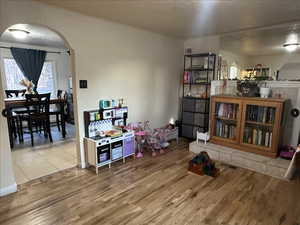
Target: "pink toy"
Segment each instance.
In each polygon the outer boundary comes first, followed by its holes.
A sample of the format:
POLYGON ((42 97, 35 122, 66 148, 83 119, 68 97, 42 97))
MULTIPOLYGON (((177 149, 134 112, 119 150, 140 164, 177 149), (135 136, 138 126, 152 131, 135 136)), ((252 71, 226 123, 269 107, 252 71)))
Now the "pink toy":
POLYGON ((149 147, 152 151, 152 156, 156 156, 156 151, 159 150, 161 154, 165 153, 164 148, 166 148, 169 144, 166 140, 167 129, 163 128, 152 129, 151 130, 149 121, 145 121, 143 124, 142 122, 136 123, 132 123, 130 124, 125 128, 130 129, 135 131, 136 142, 137 144, 137 157, 143 157, 143 150, 145 147, 149 147))
POLYGON ((134 131, 135 132, 135 136, 137 147, 137 153, 136 157, 139 158, 143 157, 143 150, 145 143, 145 135, 146 135, 145 131, 143 131, 142 123, 140 122, 138 123, 131 123, 126 126, 126 129, 130 129, 134 131))
POLYGON ((149 147, 151 148, 152 152, 152 156, 156 156, 156 150, 159 150, 162 155, 164 152, 163 148, 167 147, 169 145, 166 141, 166 134, 164 129, 158 128, 152 130, 150 127, 150 125, 149 121, 146 121, 145 124, 145 129, 147 133, 146 140, 149 147))

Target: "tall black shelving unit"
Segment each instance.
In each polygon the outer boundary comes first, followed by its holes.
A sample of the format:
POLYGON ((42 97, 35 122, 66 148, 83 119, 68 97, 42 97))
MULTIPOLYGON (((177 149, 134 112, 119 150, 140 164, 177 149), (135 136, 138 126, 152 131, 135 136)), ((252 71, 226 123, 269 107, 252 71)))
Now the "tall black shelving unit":
POLYGON ((184 79, 183 84, 182 108, 181 129, 181 136, 192 139, 196 139, 197 130, 204 132, 208 131, 209 127, 209 109, 210 97, 209 89, 211 82, 211 80, 215 79, 216 55, 212 53, 202 53, 200 54, 193 54, 184 56, 184 76, 186 76, 190 79, 184 79), (191 95, 194 88, 200 87, 204 87, 204 92, 202 96, 195 96, 191 95))

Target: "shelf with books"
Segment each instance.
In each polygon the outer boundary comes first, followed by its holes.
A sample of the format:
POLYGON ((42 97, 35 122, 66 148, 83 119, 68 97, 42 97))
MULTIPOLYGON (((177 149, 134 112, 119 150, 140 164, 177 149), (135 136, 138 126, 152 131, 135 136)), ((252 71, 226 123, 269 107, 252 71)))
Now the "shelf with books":
POLYGON ((244 129, 243 139, 243 143, 261 146, 268 148, 270 148, 272 147, 273 129, 261 128, 253 126, 246 126, 244 129))
POLYGON ((216 119, 226 121, 233 123, 236 123, 237 122, 236 119, 232 118, 222 117, 216 116, 216 119))
POLYGON ((263 106, 257 105, 253 105, 247 104, 246 111, 246 121, 249 122, 255 122, 263 124, 274 124, 275 115, 276 111, 276 108, 272 107, 263 106))
POLYGON ((238 111, 239 110, 239 106, 238 104, 230 103, 218 103, 220 102, 216 103, 215 114, 218 118, 224 118, 222 119, 228 118, 226 119, 236 120, 238 111))
MULTIPOLYGON (((213 100, 212 103, 212 107, 211 112, 212 110, 211 123, 211 127, 213 139, 217 139, 218 141, 222 141, 232 143, 237 143, 239 139, 239 135, 238 131, 240 126, 238 119, 240 118, 240 103, 235 101, 228 101, 226 102, 217 100, 213 100)), ((215 99, 215 97, 212 98, 215 99)))
POLYGON ((214 80, 215 75, 216 61, 216 55, 211 53, 204 53, 202 54, 197 54, 185 55, 184 59, 183 86, 181 118, 182 125, 181 134, 184 137, 195 139, 198 131, 201 132, 206 132, 209 130, 210 96, 211 80, 214 80))
POLYGON ((253 121, 245 121, 245 123, 250 124, 256 125, 259 126, 266 126, 271 127, 275 124, 269 123, 265 123, 253 121))
POLYGON ((236 125, 231 123, 227 123, 223 121, 219 120, 216 121, 215 132, 215 136, 228 139, 235 140, 236 138, 236 125))
POLYGON ((283 99, 274 99, 270 98, 266 99, 232 96, 213 96, 211 99, 211 119, 210 128, 211 142, 213 143, 235 148, 244 151, 271 157, 276 157, 280 140, 280 131, 284 101, 283 99))

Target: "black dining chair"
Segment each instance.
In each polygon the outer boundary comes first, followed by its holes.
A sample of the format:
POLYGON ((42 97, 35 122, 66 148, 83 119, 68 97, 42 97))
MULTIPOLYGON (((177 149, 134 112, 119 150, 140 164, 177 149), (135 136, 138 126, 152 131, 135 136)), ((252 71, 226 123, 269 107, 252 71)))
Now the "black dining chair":
MULTIPOLYGON (((34 139, 33 134, 34 132, 33 127, 43 127, 44 135, 45 137, 49 137, 50 142, 53 142, 51 133, 50 120, 50 114, 49 110, 50 104, 50 93, 46 93, 48 94, 25 94, 26 102, 27 113, 23 115, 20 115, 21 125, 23 121, 26 121, 28 125, 28 129, 31 136, 31 143, 33 147, 34 145, 34 139)), ((22 137, 23 135, 23 127, 22 130, 22 137)), ((38 129, 36 129, 36 132, 38 132, 38 129)))
MULTIPOLYGON (((23 97, 25 96, 26 90, 27 89, 22 89, 24 90, 5 90, 6 96, 8 98, 23 97)), ((26 112, 26 108, 22 107, 21 108, 17 108, 13 109, 13 112, 17 114, 22 114, 26 112)))
POLYGON ((25 95, 26 89, 21 89, 23 90, 5 90, 6 97, 8 98, 17 97, 21 97, 25 95))
MULTIPOLYGON (((19 137, 19 141, 21 142, 23 141, 19 124, 19 115, 24 113, 26 112, 26 108, 16 108, 11 111, 11 115, 8 115, 8 119, 10 124, 9 128, 11 129, 8 131, 12 133, 11 138, 12 136, 15 138, 19 137)), ((8 98, 21 97, 25 95, 26 89, 21 89, 23 90, 5 90, 6 97, 8 98)))
MULTIPOLYGON (((56 117, 56 124, 59 131, 60 131, 61 121, 62 118, 61 117, 65 115, 62 115, 62 111, 61 107, 65 107, 60 104, 55 104, 55 108, 51 109, 50 107, 50 115, 55 115, 56 117)), ((65 101, 67 100, 67 96, 66 92, 62 90, 58 90, 57 93, 57 98, 60 99, 64 99, 65 101)), ((65 109, 63 109, 63 114, 65 113, 65 109)))

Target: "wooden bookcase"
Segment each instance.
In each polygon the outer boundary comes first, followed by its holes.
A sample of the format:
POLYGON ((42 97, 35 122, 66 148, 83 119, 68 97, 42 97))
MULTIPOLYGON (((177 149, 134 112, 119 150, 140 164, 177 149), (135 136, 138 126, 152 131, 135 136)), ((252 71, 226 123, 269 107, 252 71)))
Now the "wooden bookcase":
POLYGON ((266 99, 262 98, 238 97, 232 96, 223 96, 213 96, 211 99, 211 118, 210 128, 211 142, 245 151, 254 153, 270 157, 276 157, 277 155, 280 136, 282 112, 284 103, 284 99, 276 99, 270 98, 266 99))

